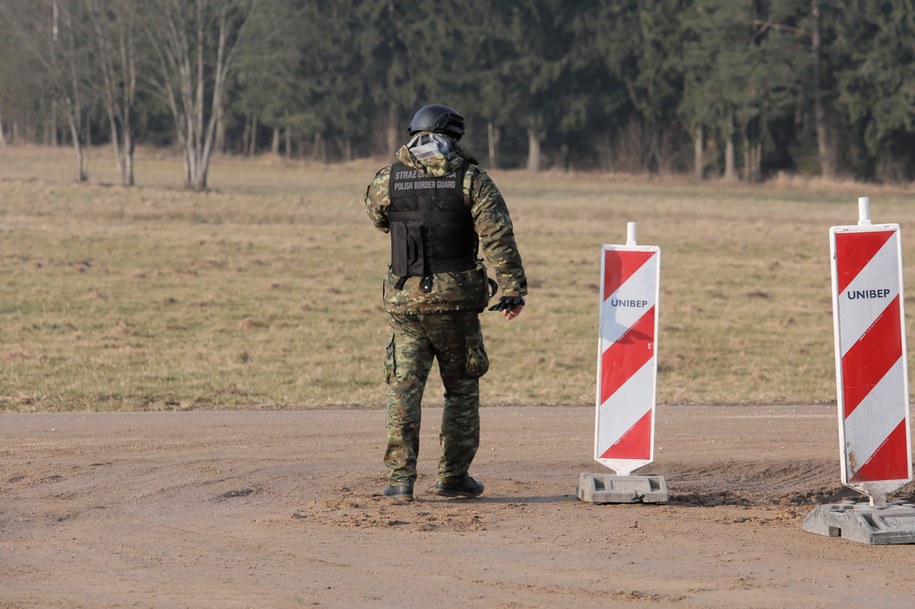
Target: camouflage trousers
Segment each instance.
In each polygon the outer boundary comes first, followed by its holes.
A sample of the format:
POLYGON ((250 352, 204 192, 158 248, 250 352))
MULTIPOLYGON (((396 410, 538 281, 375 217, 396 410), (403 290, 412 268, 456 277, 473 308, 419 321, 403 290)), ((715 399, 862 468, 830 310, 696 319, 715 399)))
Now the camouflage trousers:
POLYGON ((444 389, 444 406, 440 434, 440 457, 436 481, 457 481, 466 476, 479 446, 480 425, 479 408, 479 378, 488 371, 489 363, 484 348, 478 313, 474 311, 456 311, 433 314, 391 314, 390 323, 392 335, 386 351, 385 374, 388 387, 387 414, 387 447, 384 458, 390 484, 395 485, 412 484, 416 478, 416 467, 419 449, 422 398, 433 360, 437 360, 444 389))

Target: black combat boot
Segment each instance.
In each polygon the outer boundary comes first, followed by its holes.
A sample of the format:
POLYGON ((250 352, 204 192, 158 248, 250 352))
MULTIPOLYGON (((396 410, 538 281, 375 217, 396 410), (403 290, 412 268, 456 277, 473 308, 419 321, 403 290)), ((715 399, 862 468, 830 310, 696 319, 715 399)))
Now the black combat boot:
POLYGON ((385 488, 382 495, 389 500, 401 502, 411 502, 414 500, 413 493, 413 485, 409 483, 397 484, 393 484, 389 483, 385 488))
POLYGON ((437 481, 435 484, 435 494, 440 496, 449 497, 461 497, 472 498, 480 496, 484 490, 484 485, 469 476, 467 476, 461 480, 455 481, 437 481))

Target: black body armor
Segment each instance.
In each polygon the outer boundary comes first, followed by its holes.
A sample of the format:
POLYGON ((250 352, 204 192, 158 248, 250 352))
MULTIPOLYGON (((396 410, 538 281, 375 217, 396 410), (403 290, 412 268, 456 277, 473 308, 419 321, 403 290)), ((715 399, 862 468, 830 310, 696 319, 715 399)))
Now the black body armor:
POLYGON ((478 241, 470 211, 464 201, 463 180, 469 163, 465 162, 457 171, 444 176, 428 176, 399 162, 392 165, 389 186, 390 206, 387 211, 391 238, 391 267, 394 274, 402 277, 401 286, 407 277, 431 277, 433 273, 465 271, 476 267, 478 241))

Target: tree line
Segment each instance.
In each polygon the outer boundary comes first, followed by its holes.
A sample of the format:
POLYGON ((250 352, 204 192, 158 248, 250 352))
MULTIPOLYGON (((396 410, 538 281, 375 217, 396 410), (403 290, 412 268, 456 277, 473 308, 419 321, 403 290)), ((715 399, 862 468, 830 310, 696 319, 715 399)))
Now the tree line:
POLYGON ((73 146, 76 180, 86 179, 83 151, 89 144, 110 143, 125 185, 133 184, 133 152, 137 144, 178 147, 184 155, 186 184, 198 190, 207 188, 207 169, 213 153, 255 154, 264 152, 331 162, 389 153, 404 141, 411 114, 424 103, 446 103, 464 113, 468 126, 466 144, 486 166, 693 174, 697 177, 757 181, 778 172, 884 181, 906 181, 915 178, 915 2, 901 0, 453 0, 445 5, 391 0, 0 0, 0 145, 23 141, 73 146))

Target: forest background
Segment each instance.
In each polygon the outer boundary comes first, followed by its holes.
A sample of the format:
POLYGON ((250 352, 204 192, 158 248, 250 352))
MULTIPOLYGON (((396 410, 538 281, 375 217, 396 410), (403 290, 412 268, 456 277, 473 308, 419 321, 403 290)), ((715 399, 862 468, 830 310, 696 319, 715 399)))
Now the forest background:
POLYGON ((0 146, 23 142, 73 146, 76 180, 86 180, 85 147, 111 142, 124 185, 133 184, 133 152, 138 144, 181 149, 188 186, 206 190, 210 157, 217 152, 251 155, 264 152, 331 162, 391 153, 406 137, 405 127, 416 108, 430 102, 451 104, 468 118, 467 144, 488 168, 568 169, 610 172, 694 174, 699 179, 762 180, 783 173, 889 182, 915 178, 915 62, 915 5, 909 0, 610 0, 452 1, 448 5, 381 0, 0 0, 0 146))

